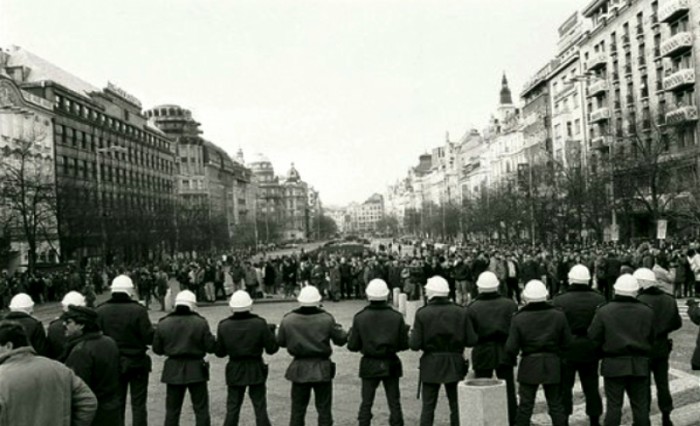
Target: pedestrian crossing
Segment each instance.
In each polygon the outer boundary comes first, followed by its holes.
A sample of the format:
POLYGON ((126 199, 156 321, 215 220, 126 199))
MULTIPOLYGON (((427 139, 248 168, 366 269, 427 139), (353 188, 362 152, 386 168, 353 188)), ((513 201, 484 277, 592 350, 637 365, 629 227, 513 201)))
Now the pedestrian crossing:
MULTIPOLYGON (((672 413, 672 418, 675 426, 698 426, 700 422, 699 418, 700 408, 700 380, 697 376, 674 369, 670 369, 669 382, 676 407, 672 413)), ((585 411, 585 399, 579 382, 577 381, 574 390, 574 408, 569 422, 570 426, 589 426, 588 418, 585 411)), ((551 425, 551 421, 548 415, 543 391, 539 390, 534 413, 531 424, 539 426, 551 425)), ((661 425, 661 415, 658 410, 656 396, 656 388, 652 384, 651 425, 661 425)), ((626 397, 623 412, 623 425, 631 425, 631 414, 629 402, 626 397)), ((605 401, 602 377, 600 383, 600 392, 605 408, 605 401)))

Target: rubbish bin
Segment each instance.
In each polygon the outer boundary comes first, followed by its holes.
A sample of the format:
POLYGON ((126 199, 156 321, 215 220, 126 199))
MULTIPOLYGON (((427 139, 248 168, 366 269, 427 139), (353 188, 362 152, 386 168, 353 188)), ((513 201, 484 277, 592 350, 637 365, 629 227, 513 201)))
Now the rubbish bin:
POLYGON ((468 378, 458 384, 458 391, 460 422, 460 426, 501 426, 508 425, 508 413, 505 381, 491 378, 468 378))

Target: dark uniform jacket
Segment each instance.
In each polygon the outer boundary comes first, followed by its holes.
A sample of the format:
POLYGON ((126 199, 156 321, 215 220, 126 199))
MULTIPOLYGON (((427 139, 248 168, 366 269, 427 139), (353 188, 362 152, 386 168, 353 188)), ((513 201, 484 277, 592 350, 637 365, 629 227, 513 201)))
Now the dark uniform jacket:
POLYGON ((492 370, 503 364, 510 364, 511 362, 505 354, 504 346, 508 336, 513 315, 519 309, 514 301, 495 293, 481 293, 467 306, 467 312, 478 340, 471 352, 472 366, 474 370, 492 370))
POLYGON ((617 295, 609 302, 599 307, 588 330, 588 336, 602 351, 601 376, 606 377, 643 376, 649 375, 649 359, 654 338, 654 312, 649 306, 633 297, 617 295))
POLYGON ((355 352, 361 352, 363 356, 360 363, 359 377, 363 378, 402 377, 402 364, 396 353, 408 349, 408 328, 402 315, 385 302, 369 302, 371 303, 354 316, 352 327, 349 332, 348 343, 348 350, 355 352))
POLYGON ((98 410, 108 410, 117 408, 119 404, 119 351, 116 343, 112 338, 104 336, 102 332, 89 332, 75 339, 69 340, 66 345, 67 357, 64 364, 71 368, 90 388, 98 399, 98 410))
POLYGON ((682 327, 682 321, 675 298, 666 293, 657 287, 653 287, 646 289, 642 289, 638 295, 638 299, 651 307, 654 312, 654 340, 651 353, 651 358, 665 358, 669 356, 672 348, 672 343, 668 336, 672 332, 682 327))
POLYGON ((249 312, 238 312, 218 323, 217 338, 215 353, 219 357, 230 357, 226 367, 226 382, 228 386, 245 386, 266 383, 268 368, 262 357, 263 350, 270 355, 276 353, 279 348, 272 330, 264 319, 249 312))
POLYGON ((573 339, 567 350, 562 353, 562 358, 567 361, 577 363, 596 362, 600 357, 595 343, 588 338, 588 329, 594 317, 596 310, 601 304, 605 303, 605 296, 585 285, 575 284, 569 286, 567 290, 553 299, 553 305, 562 309, 566 316, 573 339))
POLYGON ((279 327, 277 341, 280 346, 287 348, 288 353, 295 358, 287 369, 285 376, 288 380, 298 383, 323 382, 331 381, 335 375, 335 364, 329 360, 332 353, 331 341, 338 346, 344 345, 347 341, 347 332, 337 323, 331 314, 318 307, 300 307, 285 315, 279 327))
POLYGON ((464 348, 476 344, 477 338, 468 315, 465 309, 455 304, 445 297, 435 297, 416 312, 414 326, 409 337, 409 345, 412 350, 422 350, 423 354, 420 360, 420 380, 425 383, 451 383, 461 381, 467 373, 463 355, 464 348))
POLYGON ((571 342, 571 332, 564 312, 547 302, 536 302, 525 305, 513 316, 511 327, 505 348, 507 355, 513 359, 521 352, 521 359, 519 367, 517 380, 522 383, 529 384, 555 384, 561 381, 561 364, 560 355, 571 342))
POLYGON ((55 360, 61 360, 66 354, 64 353, 66 344, 65 330, 63 321, 60 317, 53 320, 49 325, 47 329, 46 348, 46 356, 55 360))
POLYGON ((38 320, 29 314, 24 312, 8 312, 3 319, 17 322, 22 325, 27 335, 30 344, 38 355, 46 355, 46 335, 42 323, 38 320))
POLYGON ((153 343, 153 350, 155 354, 168 356, 164 364, 161 380, 163 383, 180 385, 203 382, 209 380, 209 368, 204 359, 207 353, 214 353, 216 341, 205 318, 188 309, 180 310, 179 305, 175 311, 167 315, 160 320, 155 332, 153 343))
POLYGON ((142 371, 151 372, 151 359, 146 355, 147 347, 152 343, 154 330, 149 318, 147 309, 132 299, 125 293, 114 293, 111 298, 97 307, 96 311, 98 315, 98 325, 105 335, 115 340, 119 349, 120 355, 121 373, 132 371, 142 371))
MULTIPOLYGON (((700 332, 699 330, 696 342, 696 346, 693 354, 691 360, 691 366, 693 370, 700 370, 700 332)), ((700 307, 696 304, 691 304, 688 308, 688 315, 693 323, 700 325, 700 307)))

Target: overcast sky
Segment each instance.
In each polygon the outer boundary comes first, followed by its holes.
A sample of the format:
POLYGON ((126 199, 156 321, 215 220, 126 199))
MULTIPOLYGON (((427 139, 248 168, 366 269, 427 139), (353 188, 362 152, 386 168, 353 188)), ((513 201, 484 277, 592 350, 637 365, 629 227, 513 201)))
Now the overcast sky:
POLYGON ((204 137, 226 149, 233 157, 240 146, 248 160, 258 151, 270 157, 278 174, 285 174, 293 161, 303 178, 320 191, 325 205, 340 205, 368 198, 374 192, 381 192, 416 163, 418 155, 444 142, 446 130, 456 140, 470 127, 483 128, 497 104, 502 72, 506 71, 516 99, 524 82, 554 55, 558 26, 587 4, 585 0, 438 0, 424 1, 394 0, 316 1, 112 0, 0 0, 0 46, 19 45, 101 88, 109 79, 140 99, 145 108, 171 102, 190 109, 202 126, 204 137))

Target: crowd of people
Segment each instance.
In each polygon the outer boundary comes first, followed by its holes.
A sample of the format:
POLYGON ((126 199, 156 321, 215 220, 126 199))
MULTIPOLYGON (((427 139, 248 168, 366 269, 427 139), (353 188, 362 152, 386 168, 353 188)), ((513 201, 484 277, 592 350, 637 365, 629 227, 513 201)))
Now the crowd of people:
MULTIPOLYGON (((225 425, 237 425, 246 390, 252 402, 257 425, 269 425, 266 392, 268 369, 263 357, 285 347, 292 358, 284 377, 291 382, 290 426, 303 425, 312 392, 320 425, 333 425, 332 395, 337 366, 331 359, 333 344, 362 354, 359 373, 362 399, 357 418, 359 425, 371 425, 373 401, 379 384, 385 388, 392 426, 404 425, 399 384, 404 371, 399 353, 409 349, 421 352, 419 382, 421 404, 420 426, 433 424, 440 388, 445 387, 452 426, 460 424, 457 387, 471 367, 477 379, 495 376, 506 382, 508 425, 530 425, 537 390, 542 385, 553 426, 565 426, 573 410, 573 389, 577 373, 581 382, 590 425, 613 425, 620 425, 624 393, 630 399, 634 425, 650 425, 651 380, 653 376, 663 426, 672 426, 673 402, 668 382, 671 333, 683 325, 675 298, 696 291, 700 258, 693 243, 673 249, 643 245, 623 249, 619 246, 571 247, 556 250, 510 246, 433 247, 417 244, 407 248, 393 243, 357 254, 306 253, 256 260, 231 256, 173 261, 166 265, 133 268, 110 279, 111 298, 93 309, 88 296, 72 288, 62 299, 64 313, 46 329, 32 315, 35 300, 23 291, 10 297, 9 312, 0 323, 0 411, 6 424, 42 424, 47 415, 68 425, 125 425, 127 398, 130 392, 132 425, 147 425, 148 383, 152 362, 148 352, 167 357, 160 380, 166 385, 165 425, 178 425, 185 394, 190 393, 197 426, 211 425, 206 354, 229 359, 224 373, 228 390, 225 425), (277 326, 250 312, 255 298, 273 294, 295 297, 299 304, 277 326), (321 302, 363 297, 370 303, 356 315, 346 331, 323 306, 321 302), (164 299, 173 278, 179 283, 173 309, 154 326, 149 319, 147 294, 164 299), (231 316, 222 320, 214 334, 196 306, 228 295, 231 316), (393 288, 424 304, 410 321, 391 306, 393 288), (601 376, 604 383, 605 411, 598 384, 601 376), (465 348, 471 348, 471 364, 464 359, 465 348), (51 406, 38 414, 36 407, 51 406)), ((688 299, 688 316, 700 325, 700 309, 694 299, 688 299)), ((691 359, 692 369, 700 369, 700 348, 691 359)))

